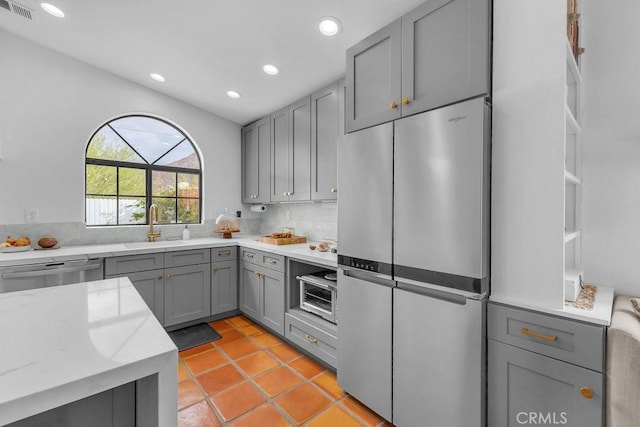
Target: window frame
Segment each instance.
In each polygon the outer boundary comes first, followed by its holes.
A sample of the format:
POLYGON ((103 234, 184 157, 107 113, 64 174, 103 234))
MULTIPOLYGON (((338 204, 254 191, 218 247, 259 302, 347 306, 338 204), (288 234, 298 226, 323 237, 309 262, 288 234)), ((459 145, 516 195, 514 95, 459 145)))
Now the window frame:
MULTIPOLYGON (((160 198, 174 199, 176 207, 175 222, 155 222, 159 225, 171 225, 202 224, 202 159, 196 145, 182 128, 167 120, 159 117, 142 114, 128 114, 113 118, 103 124, 93 132, 85 148, 85 170, 84 174, 85 202, 84 212, 86 227, 138 226, 149 225, 149 218, 148 213, 154 197, 152 177, 154 171, 176 173, 176 193, 173 197, 162 196, 160 198), (153 163, 149 163, 110 123, 127 117, 141 117, 160 121, 180 132, 185 137, 156 159, 153 163), (118 222, 120 210, 119 200, 122 196, 119 191, 119 171, 121 167, 132 169, 140 169, 145 170, 146 181, 145 186, 145 223, 123 224, 118 222), (104 159, 90 158, 86 156, 95 135, 107 126, 128 146, 135 152, 144 163, 104 159), (116 195, 87 193, 87 169, 89 165, 116 167, 116 195), (114 197, 116 201, 116 224, 87 224, 87 196, 99 196, 114 197), (184 142, 189 142, 198 159, 199 169, 162 165, 157 165, 158 162, 184 142), (198 197, 179 197, 177 178, 180 173, 198 176, 198 197), (177 207, 180 199, 193 200, 198 200, 198 222, 178 222, 179 217, 177 207)), ((134 197, 144 197, 142 196, 130 196, 134 197)))

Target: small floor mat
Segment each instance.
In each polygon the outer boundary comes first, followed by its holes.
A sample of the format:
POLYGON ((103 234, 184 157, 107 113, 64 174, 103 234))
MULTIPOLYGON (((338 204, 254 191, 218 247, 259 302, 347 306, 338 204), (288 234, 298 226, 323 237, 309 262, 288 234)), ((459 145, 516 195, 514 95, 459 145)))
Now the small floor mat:
POLYGON ((203 323, 170 332, 168 334, 178 348, 179 352, 205 343, 214 341, 221 338, 221 335, 207 323, 203 323))

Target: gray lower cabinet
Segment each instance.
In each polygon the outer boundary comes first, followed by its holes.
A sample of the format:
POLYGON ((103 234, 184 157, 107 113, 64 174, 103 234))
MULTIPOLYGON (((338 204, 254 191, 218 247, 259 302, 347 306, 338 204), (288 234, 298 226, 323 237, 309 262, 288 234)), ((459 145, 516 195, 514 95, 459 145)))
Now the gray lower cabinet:
POLYGON ((156 269, 158 270, 153 270, 130 273, 126 274, 138 292, 154 314, 161 324, 164 322, 164 288, 165 284, 164 277, 164 273, 163 269, 156 269))
POLYGON ((38 427, 51 426, 84 427, 89 425, 93 427, 119 427, 136 426, 136 383, 129 383, 62 406, 7 425, 7 427, 38 427))
POLYGON ((213 248, 211 252, 211 314, 214 315, 238 309, 238 280, 237 247, 229 246, 231 247, 213 248))
POLYGON ((283 336, 284 332, 285 290, 283 257, 255 250, 242 249, 242 257, 239 270, 239 307, 242 312, 264 326, 283 336))
POLYGON ((243 128, 242 133, 241 152, 242 150, 242 203, 265 203, 270 201, 270 153, 271 135, 270 118, 266 117, 243 128))
POLYGON ((164 326, 170 326, 206 317, 210 315, 211 311, 211 287, 210 264, 202 264, 190 265, 165 269, 164 315, 164 326))
POLYGON ((294 313, 285 313, 285 337, 323 362, 335 368, 337 367, 337 328, 334 324, 330 327, 325 326, 321 328, 313 324, 313 320, 307 319, 305 314, 294 313))
POLYGON ((211 312, 211 249, 195 249, 189 250, 113 257, 105 259, 105 278, 128 277, 159 321, 165 326, 170 326, 209 316, 211 312))
POLYGON ((346 131, 350 132, 474 97, 490 93, 491 0, 429 0, 347 50, 346 103, 346 131))
POLYGON ((604 365, 604 327, 494 303, 489 303, 487 317, 488 351, 488 427, 514 427, 522 425, 563 425, 577 427, 602 427, 604 422, 604 410, 605 394, 603 369, 604 365))
POLYGON ((238 268, 237 261, 228 261, 213 263, 211 271, 211 315, 218 314, 237 309, 238 307, 238 268))
POLYGON ((131 255, 108 258, 105 261, 105 278, 128 277, 136 289, 162 325, 164 321, 164 259, 162 253, 150 253, 152 254, 131 255))
POLYGON ((261 289, 260 310, 260 320, 266 326, 284 336, 285 289, 284 274, 280 272, 261 267, 259 276, 261 289))

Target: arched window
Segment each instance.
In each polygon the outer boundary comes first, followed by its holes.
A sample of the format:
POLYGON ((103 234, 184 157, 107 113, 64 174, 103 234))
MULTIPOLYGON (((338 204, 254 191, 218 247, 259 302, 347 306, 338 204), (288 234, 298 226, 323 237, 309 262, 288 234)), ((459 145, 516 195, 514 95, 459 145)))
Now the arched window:
POLYGON ((148 224, 148 211, 152 203, 158 206, 158 222, 162 224, 183 223, 199 223, 201 216, 201 161, 193 143, 177 127, 157 118, 139 115, 132 115, 115 119, 105 124, 93 134, 86 148, 85 219, 88 226, 148 224))

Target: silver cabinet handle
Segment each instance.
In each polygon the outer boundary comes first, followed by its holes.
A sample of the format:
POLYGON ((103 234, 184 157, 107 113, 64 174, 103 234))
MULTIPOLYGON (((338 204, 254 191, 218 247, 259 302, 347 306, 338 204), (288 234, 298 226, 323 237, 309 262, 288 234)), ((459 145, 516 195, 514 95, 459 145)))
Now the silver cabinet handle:
POLYGON ((333 193, 337 193, 337 189, 335 188, 331 188, 330 192, 333 193))
POLYGON ((266 262, 270 264, 277 264, 277 260, 271 259, 267 259, 266 262))
POLYGON ((312 344, 317 345, 318 340, 317 339, 312 337, 308 334, 306 334, 305 337, 306 340, 312 344))
POLYGON ((243 254, 245 257, 253 259, 254 258, 254 254, 249 252, 243 252, 243 254))
POLYGON ((218 257, 225 257, 230 256, 231 252, 230 250, 225 250, 227 251, 219 251, 218 253, 218 257))

